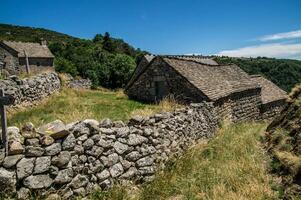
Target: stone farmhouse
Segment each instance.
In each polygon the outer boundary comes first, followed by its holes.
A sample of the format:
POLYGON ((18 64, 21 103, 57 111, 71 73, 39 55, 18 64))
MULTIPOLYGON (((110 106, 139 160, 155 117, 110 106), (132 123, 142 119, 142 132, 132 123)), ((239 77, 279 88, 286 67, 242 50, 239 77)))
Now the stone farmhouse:
POLYGON ((1 70, 7 74, 18 74, 21 72, 26 72, 27 70, 31 72, 39 72, 53 69, 53 64, 54 56, 51 52, 47 46, 47 42, 45 40, 41 40, 41 43, 18 42, 10 41, 0 41, 0 64, 1 70))
POLYGON ((220 65, 212 59, 199 56, 153 56, 147 55, 142 60, 137 67, 126 87, 125 91, 130 98, 142 101, 151 102, 161 101, 165 96, 173 95, 178 101, 188 103, 194 102, 194 103, 206 101, 209 102, 214 102, 220 117, 224 117, 234 121, 249 120, 261 118, 269 118, 280 112, 281 108, 285 105, 286 93, 271 82, 260 76, 251 76, 235 65, 220 65))

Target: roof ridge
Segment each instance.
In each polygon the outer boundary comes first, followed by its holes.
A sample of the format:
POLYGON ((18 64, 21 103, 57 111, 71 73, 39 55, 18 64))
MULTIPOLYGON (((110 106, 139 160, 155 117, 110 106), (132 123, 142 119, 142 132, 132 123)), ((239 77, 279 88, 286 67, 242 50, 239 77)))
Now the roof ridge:
POLYGON ((177 57, 169 56, 158 56, 161 57, 164 59, 165 58, 169 58, 183 61, 187 61, 192 62, 206 66, 218 67, 219 65, 219 67, 226 66, 232 66, 230 65, 221 65, 219 64, 215 65, 206 63, 206 64, 202 62, 194 60, 190 60, 177 57))

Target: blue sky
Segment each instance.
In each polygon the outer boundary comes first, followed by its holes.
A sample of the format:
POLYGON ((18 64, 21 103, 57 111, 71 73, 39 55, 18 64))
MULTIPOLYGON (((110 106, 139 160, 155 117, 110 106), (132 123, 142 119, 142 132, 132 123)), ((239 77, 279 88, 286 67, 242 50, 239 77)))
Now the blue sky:
POLYGON ((35 0, 0 0, 1 9, 0 16, 0 23, 12 24, 46 28, 82 38, 91 38, 97 33, 110 32, 112 36, 121 38, 133 45, 156 54, 201 54, 205 55, 218 54, 233 56, 264 56, 284 58, 294 58, 301 59, 301 0, 174 0, 109 0, 105 1, 99 0, 53 0, 49 1, 35 0))

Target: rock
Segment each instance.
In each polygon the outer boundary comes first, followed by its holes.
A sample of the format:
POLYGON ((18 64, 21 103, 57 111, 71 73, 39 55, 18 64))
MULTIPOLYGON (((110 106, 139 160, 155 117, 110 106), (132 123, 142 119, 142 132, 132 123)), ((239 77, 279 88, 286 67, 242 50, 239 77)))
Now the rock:
POLYGON ((72 150, 75 146, 76 144, 76 140, 74 135, 73 134, 69 134, 64 140, 62 144, 62 149, 65 150, 72 150))
POLYGON ((153 164, 154 160, 155 159, 149 156, 147 157, 145 157, 140 159, 136 161, 137 166, 141 167, 145 166, 149 166, 153 164))
POLYGON ((117 128, 120 128, 125 126, 124 122, 120 120, 118 121, 113 122, 113 126, 117 128))
POLYGON ((30 157, 38 157, 43 155, 44 153, 44 148, 40 147, 28 146, 25 148, 25 156, 30 157))
POLYGON ((5 157, 2 165, 4 166, 2 167, 9 168, 10 168, 16 165, 18 161, 22 159, 24 156, 25 155, 12 155, 14 156, 9 156, 5 157))
POLYGON ((51 157, 49 156, 45 157, 40 157, 36 158, 34 170, 33 174, 37 174, 47 172, 49 170, 51 163, 51 157))
POLYGON ((72 198, 74 194, 72 189, 71 188, 67 188, 63 193, 62 199, 72 199, 72 198))
POLYGON ((87 134, 87 136, 90 132, 89 128, 85 126, 87 125, 84 123, 78 123, 73 126, 73 130, 72 132, 76 138, 80 137, 82 135, 87 134))
POLYGON ((144 143, 148 141, 148 139, 142 136, 135 134, 130 134, 129 136, 128 143, 129 145, 134 146, 144 143))
POLYGON ((52 156, 56 155, 61 152, 61 144, 59 143, 55 143, 45 148, 45 155, 52 156))
POLYGON ((7 128, 8 141, 13 141, 18 142, 22 144, 24 143, 24 138, 20 133, 20 132, 19 128, 15 126, 12 126, 7 128))
POLYGON ((100 123, 96 120, 92 119, 85 119, 83 122, 83 123, 88 124, 93 127, 94 125, 94 127, 98 127, 100 123))
POLYGON ((71 182, 74 174, 72 168, 68 168, 70 169, 65 169, 58 172, 58 174, 55 179, 54 182, 55 183, 59 184, 63 184, 71 182))
POLYGON ((30 198, 30 190, 27 188, 23 187, 19 189, 17 193, 17 198, 21 200, 31 199, 30 198))
POLYGON ((43 135, 50 135, 52 138, 57 139, 61 139, 66 137, 69 133, 69 132, 66 128, 65 124, 60 120, 56 120, 54 121, 49 123, 42 126, 38 128, 37 127, 37 132, 43 135))
POLYGON ((86 153, 89 155, 93 156, 97 158, 103 153, 103 148, 102 147, 94 146, 93 146, 91 150, 87 150, 86 153))
POLYGON ((83 144, 83 146, 85 150, 90 149, 93 147, 94 143, 94 141, 93 140, 89 138, 89 139, 86 140, 83 144))
POLYGON ((144 119, 142 116, 137 115, 133 117, 129 120, 129 123, 134 125, 142 123, 144 119))
POLYGON ((50 166, 49 171, 50 175, 57 176, 59 171, 59 168, 54 166, 50 166))
POLYGON ((67 165, 71 159, 71 155, 69 151, 63 151, 57 156, 53 157, 51 163, 56 166, 60 168, 61 168, 67 165))
POLYGON ((73 191, 76 196, 85 196, 86 193, 85 188, 81 187, 82 188, 74 189, 73 191))
POLYGON ((16 179, 16 175, 14 171, 9 171, 5 169, 0 167, 0 180, 1 190, 4 191, 4 190, 11 191, 15 191, 16 189, 16 184, 17 180, 16 179))
POLYGON ((33 172, 34 165, 35 159, 36 158, 23 158, 18 162, 17 167, 17 177, 19 180, 31 175, 33 172))
POLYGON ((82 155, 80 156, 79 157, 80 161, 83 163, 87 162, 88 159, 86 155, 82 155))
POLYGON ((89 180, 88 179, 86 176, 79 174, 78 175, 74 177, 70 185, 71 185, 72 188, 77 189, 81 187, 85 187, 88 183, 89 180))
POLYGON ((80 141, 83 142, 87 140, 88 138, 88 134, 84 134, 82 135, 76 139, 78 140, 76 141, 80 141))
POLYGON ((110 180, 108 179, 107 179, 103 181, 98 185, 102 188, 105 189, 105 188, 109 188, 112 184, 110 180))
POLYGON ((8 154, 8 155, 12 155, 21 154, 24 152, 24 149, 21 143, 16 141, 11 141, 13 142, 9 142, 8 149, 9 147, 8 154))
POLYGON ((101 134, 96 134, 91 137, 91 139, 95 142, 93 143, 97 143, 102 139, 101 134))
POLYGON ((51 194, 44 200, 61 200, 61 196, 58 194, 51 194))
POLYGON ((118 154, 114 153, 112 154, 111 154, 107 157, 108 159, 106 164, 104 165, 108 166, 111 166, 115 164, 119 161, 119 157, 118 154))
POLYGON ((100 128, 100 132, 103 134, 107 135, 114 135, 110 137, 114 137, 114 138, 110 138, 113 139, 116 137, 113 136, 115 136, 114 134, 115 132, 113 129, 109 128, 100 128))
POLYGON ((150 136, 153 132, 153 130, 149 128, 145 128, 144 131, 144 135, 146 136, 150 136))
POLYGON ((139 159, 140 157, 141 159, 141 155, 138 151, 134 151, 130 153, 125 156, 125 159, 131 161, 135 161, 139 159))
POLYGON ((116 141, 113 146, 116 151, 119 155, 121 155, 127 151, 128 149, 128 145, 123 144, 117 141, 116 141))
POLYGON ((23 184, 30 189, 42 189, 50 187, 53 182, 53 180, 48 176, 50 175, 36 175, 34 176, 30 176, 24 179, 23 184))
POLYGON ((112 127, 112 121, 109 119, 104 119, 100 122, 99 126, 104 128, 108 128, 112 127))
POLYGON ((108 141, 102 139, 101 138, 97 144, 99 146, 105 148, 110 148, 112 145, 112 143, 108 141))
POLYGON ((53 144, 54 143, 54 139, 51 137, 47 135, 46 135, 42 137, 41 136, 40 143, 44 146, 48 146, 53 144))
POLYGON ((26 139, 25 144, 28 146, 36 146, 34 147, 39 146, 39 139, 35 138, 30 138, 32 139, 26 139))
POLYGON ((109 170, 112 177, 114 178, 120 176, 124 171, 123 167, 122 167, 121 163, 116 163, 118 164, 113 165, 109 170))
POLYGON ((28 122, 24 124, 21 130, 22 130, 22 132, 28 131, 27 132, 35 131, 35 128, 33 123, 29 122, 28 122))
POLYGON ((96 174, 97 177, 99 182, 100 182, 110 177, 110 172, 106 169, 104 170, 100 173, 96 174))
POLYGON ((76 145, 74 148, 75 153, 80 155, 84 153, 84 148, 80 145, 76 145))
POLYGON ((152 166, 148 166, 144 167, 140 167, 138 170, 139 174, 143 176, 147 175, 151 175, 155 173, 155 168, 152 166))
POLYGON ((122 160, 120 161, 122 165, 125 170, 130 168, 130 167, 134 165, 133 163, 126 160, 122 160))
POLYGON ((117 128, 116 131, 116 137, 119 138, 123 138, 127 137, 130 131, 128 127, 120 127, 122 128, 117 128))
POLYGON ((131 179, 135 177, 138 173, 138 170, 134 167, 130 167, 125 173, 120 176, 121 179, 131 179))

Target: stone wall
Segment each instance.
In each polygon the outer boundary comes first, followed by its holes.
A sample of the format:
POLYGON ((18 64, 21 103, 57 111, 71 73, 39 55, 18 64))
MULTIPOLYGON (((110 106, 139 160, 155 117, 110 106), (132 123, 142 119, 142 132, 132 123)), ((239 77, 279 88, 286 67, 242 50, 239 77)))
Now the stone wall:
POLYGON ((280 115, 281 111, 283 110, 286 105, 286 104, 285 100, 279 100, 281 101, 276 101, 264 104, 263 103, 260 107, 260 111, 259 120, 270 120, 280 115))
POLYGON ((10 95, 14 98, 14 102, 13 106, 25 106, 34 104, 55 92, 59 91, 61 86, 60 80, 58 76, 55 72, 50 72, 52 73, 47 73, 38 75, 30 78, 20 79, 16 76, 11 76, 6 79, 0 81, 0 88, 3 88, 6 95, 10 95))
POLYGON ((15 56, 14 56, 13 52, 9 52, 4 48, 0 45, 0 61, 4 63, 4 67, 5 68, 1 69, 4 74, 4 75, 13 74, 18 74, 20 69, 19 70, 19 65, 18 58, 15 56))
POLYGON ((61 121, 56 121, 36 129, 29 123, 19 131, 16 127, 9 127, 9 156, 6 157, 0 153, 0 182, 2 191, 9 190, 15 192, 18 198, 23 199, 27 198, 30 192, 38 192, 42 195, 46 192, 59 194, 63 199, 80 195, 85 195, 95 189, 109 187, 116 181, 131 180, 142 182, 152 180, 156 171, 164 167, 164 163, 172 157, 180 155, 189 147, 201 139, 212 137, 218 125, 215 110, 211 103, 201 103, 199 104, 192 104, 188 107, 171 112, 161 113, 147 118, 137 117, 132 118, 126 126, 122 121, 111 122, 108 118, 100 122, 90 119, 65 125, 61 121))

